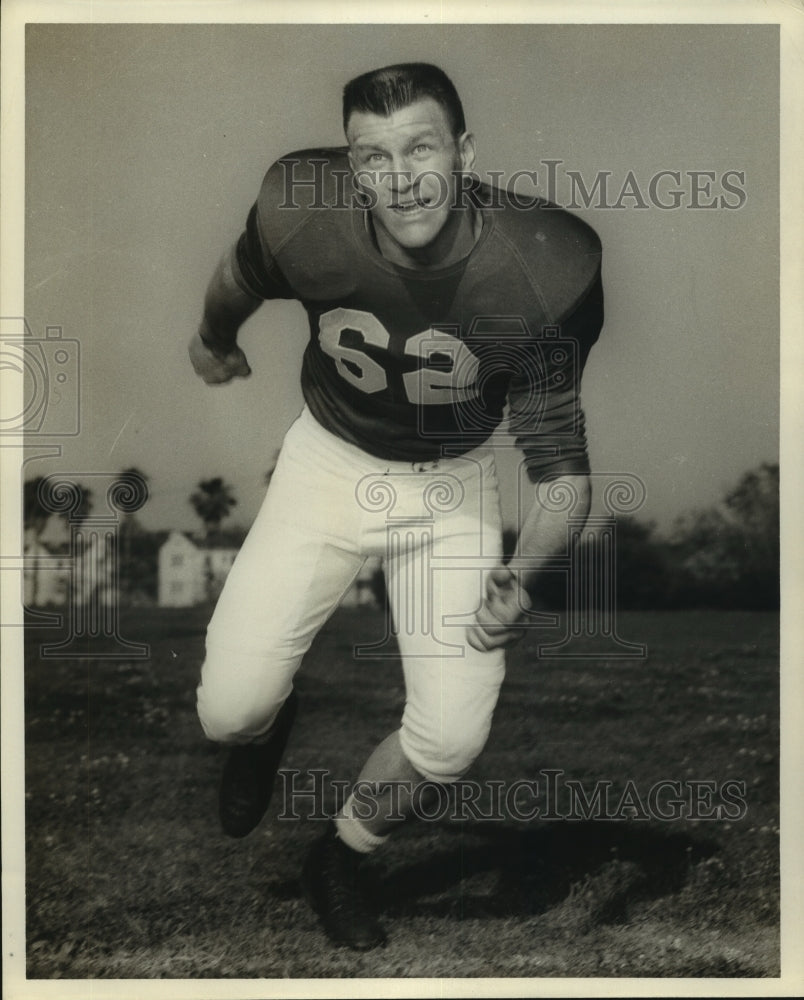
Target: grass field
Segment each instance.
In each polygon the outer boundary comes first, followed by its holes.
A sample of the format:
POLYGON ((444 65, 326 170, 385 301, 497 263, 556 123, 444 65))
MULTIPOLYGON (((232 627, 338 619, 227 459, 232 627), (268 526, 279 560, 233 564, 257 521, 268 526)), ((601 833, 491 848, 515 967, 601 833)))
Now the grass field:
MULTIPOLYGON (((244 841, 230 841, 218 831, 215 800, 221 753, 202 739, 195 714, 194 692, 208 611, 144 611, 123 617, 122 634, 150 644, 149 660, 39 659, 39 642, 54 640, 53 631, 29 629, 26 674, 27 968, 29 978, 535 977, 560 976, 738 977, 779 975, 778 763, 778 621, 772 613, 636 613, 620 615, 620 634, 649 647, 646 660, 536 659, 537 632, 514 649, 488 747, 469 777, 479 780, 538 780, 547 768, 590 789, 606 780, 616 804, 630 781, 641 802, 657 781, 714 781, 718 792, 726 781, 745 782, 744 816, 729 810, 719 820, 638 818, 639 802, 616 819, 448 820, 413 823, 372 859, 390 942, 385 949, 362 955, 328 947, 295 882, 306 851, 322 829, 322 821, 280 819, 281 793, 260 828, 244 841)), ((316 767, 351 780, 372 746, 397 725, 404 693, 396 659, 353 660, 352 642, 381 636, 380 613, 344 609, 324 628, 297 679, 301 709, 284 764, 305 774, 316 767)))

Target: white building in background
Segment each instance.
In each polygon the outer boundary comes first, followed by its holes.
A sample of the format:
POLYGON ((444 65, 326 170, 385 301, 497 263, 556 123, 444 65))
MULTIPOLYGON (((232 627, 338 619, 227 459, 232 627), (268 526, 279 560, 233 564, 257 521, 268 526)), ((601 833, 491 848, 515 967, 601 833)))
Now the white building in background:
MULTIPOLYGON (((159 551, 158 578, 158 602, 160 607, 190 607, 216 598, 220 592, 238 551, 237 547, 225 547, 205 543, 179 531, 172 531, 159 551)), ((371 557, 361 570, 355 582, 343 599, 343 605, 348 607, 373 606, 377 603, 372 584, 374 575, 381 566, 381 559, 371 557)))
MULTIPOLYGON (((24 587, 23 602, 26 607, 64 607, 71 601, 85 605, 95 594, 101 606, 112 606, 117 600, 113 564, 108 548, 97 535, 91 533, 80 555, 74 555, 67 544, 45 543, 32 532, 26 532, 24 543, 24 587)), ((158 605, 164 607, 191 607, 217 598, 238 552, 238 547, 206 543, 180 531, 172 531, 160 549, 158 556, 158 605)), ((377 606, 372 577, 382 568, 380 558, 369 558, 341 603, 346 607, 377 606)))
POLYGON ((164 607, 189 607, 215 598, 220 592, 238 551, 236 547, 217 546, 193 539, 180 531, 173 531, 159 550, 158 579, 158 604, 164 607))
POLYGON ((26 531, 24 542, 23 603, 27 608, 54 606, 65 606, 68 602, 71 584, 72 566, 72 556, 67 548, 45 545, 32 531, 26 531))
POLYGON ((118 595, 115 578, 115 565, 110 550, 108 539, 96 532, 89 532, 84 545, 79 551, 66 544, 45 543, 32 532, 26 532, 24 548, 24 585, 23 602, 26 607, 63 607, 71 603, 75 605, 87 605, 94 597, 100 607, 112 607, 118 602, 118 595))

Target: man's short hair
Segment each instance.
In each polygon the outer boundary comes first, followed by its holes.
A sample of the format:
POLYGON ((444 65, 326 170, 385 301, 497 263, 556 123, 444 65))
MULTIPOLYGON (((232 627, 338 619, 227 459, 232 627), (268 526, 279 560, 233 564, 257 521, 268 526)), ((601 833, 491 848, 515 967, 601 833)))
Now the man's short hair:
POLYGON ((437 66, 426 63, 404 63, 381 68, 362 74, 346 84, 343 94, 343 126, 345 132, 351 115, 355 111, 372 113, 386 117, 418 101, 429 97, 438 102, 445 110, 453 135, 457 137, 466 131, 463 108, 457 92, 450 78, 437 66))

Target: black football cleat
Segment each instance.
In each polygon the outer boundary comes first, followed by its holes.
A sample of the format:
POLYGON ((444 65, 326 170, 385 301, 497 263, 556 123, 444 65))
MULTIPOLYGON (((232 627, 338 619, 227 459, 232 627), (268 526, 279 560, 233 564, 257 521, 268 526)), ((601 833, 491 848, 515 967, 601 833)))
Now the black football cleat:
POLYGON ((231 746, 224 766, 219 791, 219 815, 223 831, 231 837, 243 838, 257 826, 267 810, 272 795, 275 777, 295 718, 297 707, 297 695, 292 691, 280 710, 265 742, 231 746))
POLYGON ((313 845, 304 865, 301 879, 303 892, 310 906, 319 917, 326 933, 333 944, 359 951, 366 951, 386 945, 386 935, 377 918, 365 885, 364 873, 360 870, 361 854, 349 847, 337 837, 334 824, 330 824, 327 833, 313 845))

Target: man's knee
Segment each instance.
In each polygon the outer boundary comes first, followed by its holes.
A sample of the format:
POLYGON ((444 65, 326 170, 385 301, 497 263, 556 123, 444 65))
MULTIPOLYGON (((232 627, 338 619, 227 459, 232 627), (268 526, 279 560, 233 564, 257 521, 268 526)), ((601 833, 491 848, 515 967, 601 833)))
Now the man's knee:
POLYGON ((492 720, 505 670, 504 657, 501 650, 462 660, 441 663, 438 672, 406 670, 408 696, 403 715, 400 736, 402 749, 416 770, 427 779, 441 783, 451 783, 463 777, 483 750, 490 732, 492 720))
POLYGON ((258 739, 268 731, 282 705, 292 690, 292 680, 299 658, 267 657, 264 653, 245 649, 230 649, 208 641, 206 654, 197 691, 197 711, 205 735, 211 740, 222 743, 245 743, 258 739))
POLYGON ((428 733, 406 724, 403 718, 400 740, 403 751, 416 770, 428 780, 444 784, 458 781, 470 768, 485 746, 490 728, 490 720, 469 730, 459 724, 449 727, 435 727, 428 733))
POLYGON ((197 689, 197 710, 202 729, 208 739, 225 744, 247 743, 258 739, 268 731, 291 689, 290 682, 284 683, 282 689, 256 691, 247 685, 223 685, 205 680, 202 671, 202 680, 197 689))
POLYGON ((252 704, 211 702, 204 698, 203 692, 199 689, 197 704, 198 716, 205 735, 210 740, 224 744, 231 744, 251 742, 263 735, 269 730, 281 704, 272 709, 252 704))

